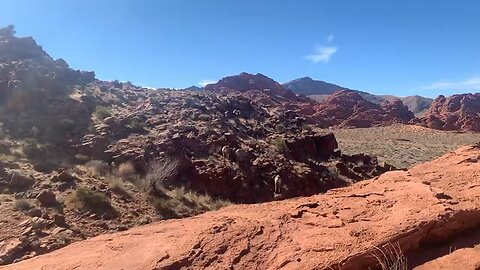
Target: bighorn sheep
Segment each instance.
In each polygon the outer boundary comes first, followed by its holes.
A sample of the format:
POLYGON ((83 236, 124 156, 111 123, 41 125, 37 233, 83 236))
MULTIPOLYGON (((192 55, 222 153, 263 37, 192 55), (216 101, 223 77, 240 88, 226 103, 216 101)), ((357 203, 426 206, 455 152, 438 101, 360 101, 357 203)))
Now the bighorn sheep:
POLYGON ((275 184, 274 194, 281 194, 281 193, 282 177, 281 179, 280 175, 276 175, 274 179, 274 186, 275 184))
POLYGON ((224 159, 230 160, 231 156, 232 149, 228 146, 223 146, 221 150, 222 155, 224 159))

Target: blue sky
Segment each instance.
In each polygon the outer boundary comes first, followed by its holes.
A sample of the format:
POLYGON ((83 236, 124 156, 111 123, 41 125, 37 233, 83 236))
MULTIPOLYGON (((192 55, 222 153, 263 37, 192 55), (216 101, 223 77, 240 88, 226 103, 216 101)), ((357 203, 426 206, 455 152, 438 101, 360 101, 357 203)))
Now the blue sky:
POLYGON ((157 87, 185 87, 243 72, 262 73, 282 82, 306 76, 377 94, 393 94, 401 96, 415 94, 430 96, 480 90, 480 0, 446 0, 371 0, 357 1, 335 0, 328 1, 314 0, 155 0, 81 0, 0 0, 0 25, 15 24, 18 36, 33 36, 53 58, 63 58, 75 69, 94 70, 100 79, 130 81, 144 86, 157 87))

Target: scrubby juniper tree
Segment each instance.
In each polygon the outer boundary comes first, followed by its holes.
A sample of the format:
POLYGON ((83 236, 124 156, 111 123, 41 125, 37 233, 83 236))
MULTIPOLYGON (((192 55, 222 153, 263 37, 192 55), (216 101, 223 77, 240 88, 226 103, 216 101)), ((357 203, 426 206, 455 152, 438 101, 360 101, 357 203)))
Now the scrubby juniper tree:
POLYGON ((8 25, 8 26, 1 28, 0 29, 0 37, 13 37, 16 33, 13 25, 8 25))

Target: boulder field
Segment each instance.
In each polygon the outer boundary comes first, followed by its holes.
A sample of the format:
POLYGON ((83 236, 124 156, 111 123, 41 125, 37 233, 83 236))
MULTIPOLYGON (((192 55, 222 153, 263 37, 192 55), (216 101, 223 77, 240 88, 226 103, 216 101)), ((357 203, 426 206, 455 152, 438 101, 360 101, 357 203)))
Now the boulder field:
POLYGON ((135 228, 128 231, 100 236, 72 244, 54 252, 0 268, 6 270, 35 269, 338 269, 346 270, 367 269, 379 269, 379 262, 407 262, 410 269, 478 269, 478 249, 474 246, 480 243, 476 229, 480 223, 480 145, 465 147, 445 155, 436 160, 413 167, 407 171, 392 171, 375 178, 357 183, 348 187, 331 190, 321 195, 253 205, 237 205, 191 218, 165 221, 135 228), (442 268, 442 266, 455 264, 455 268, 442 268))

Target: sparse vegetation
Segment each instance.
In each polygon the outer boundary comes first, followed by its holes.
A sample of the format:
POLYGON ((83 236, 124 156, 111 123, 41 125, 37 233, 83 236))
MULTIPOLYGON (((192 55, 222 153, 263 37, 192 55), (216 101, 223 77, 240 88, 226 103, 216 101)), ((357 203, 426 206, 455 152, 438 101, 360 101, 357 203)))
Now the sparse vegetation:
POLYGON ((276 125, 275 128, 276 132, 279 133, 284 133, 286 132, 286 128, 284 124, 282 123, 280 123, 276 125))
POLYGON ((34 160, 40 159, 46 155, 48 150, 48 147, 44 145, 41 145, 37 140, 32 138, 29 138, 25 140, 25 144, 23 147, 23 152, 27 158, 34 160))
POLYGON ((104 120, 106 118, 111 116, 112 115, 111 111, 107 107, 101 106, 97 106, 96 109, 93 114, 95 118, 96 118, 100 120, 104 120))
POLYGON ((61 134, 63 134, 67 132, 73 132, 76 126, 74 121, 70 119, 66 118, 63 118, 63 120, 62 118, 57 126, 57 131, 61 134))
POLYGON ((170 157, 162 161, 158 161, 151 164, 148 172, 146 176, 140 180, 141 186, 146 189, 151 194, 162 194, 162 188, 169 185, 168 180, 177 174, 180 166, 180 162, 177 158, 170 157))
POLYGON ((18 210, 19 211, 26 211, 32 209, 34 206, 29 200, 25 199, 16 199, 14 202, 14 209, 18 210))
POLYGON ((132 120, 125 126, 134 132, 140 132, 144 131, 145 125, 146 124, 136 119, 134 119, 132 120))
POLYGON ((443 131, 430 129, 417 126, 399 125, 394 126, 350 129, 337 129, 333 131, 343 153, 349 154, 364 153, 378 157, 380 161, 384 161, 399 168, 404 168, 434 159, 444 154, 457 149, 465 145, 470 145, 480 141, 480 133, 462 133, 451 131, 443 131))
POLYGON ((288 150, 288 145, 287 147, 286 140, 284 138, 280 138, 280 137, 274 140, 275 149, 279 152, 284 152, 288 150))
POLYGON ((15 36, 16 33, 15 28, 13 25, 9 25, 3 28, 0 28, 0 37, 11 37, 15 36))
POLYGON ((211 117, 209 115, 205 114, 201 114, 199 115, 198 115, 197 119, 201 121, 210 121, 211 119, 211 117))
POLYGON ((115 175, 127 180, 132 180, 136 178, 137 174, 137 173, 134 166, 131 162, 123 162, 125 163, 121 163, 115 171, 115 175))
POLYGON ((398 243, 394 244, 389 243, 382 248, 375 247, 375 252, 372 253, 372 256, 377 260, 378 264, 382 270, 408 270, 408 264, 407 259, 404 255, 398 243))
POLYGON ((69 206, 73 208, 78 208, 88 210, 92 212, 100 214, 105 213, 116 213, 116 211, 111 204, 109 200, 103 193, 92 191, 91 189, 84 187, 79 187, 67 198, 66 203, 69 206))
POLYGON ((208 211, 216 210, 232 204, 230 202, 225 200, 215 199, 210 196, 194 192, 181 187, 169 190, 162 187, 162 189, 165 196, 161 197, 156 197, 152 199, 152 204, 160 215, 165 219, 184 217, 199 214, 208 211))
POLYGON ((128 192, 128 188, 126 186, 127 182, 126 184, 122 179, 115 177, 110 177, 108 181, 110 190, 118 195, 122 196, 126 198, 131 198, 131 194, 128 192))

